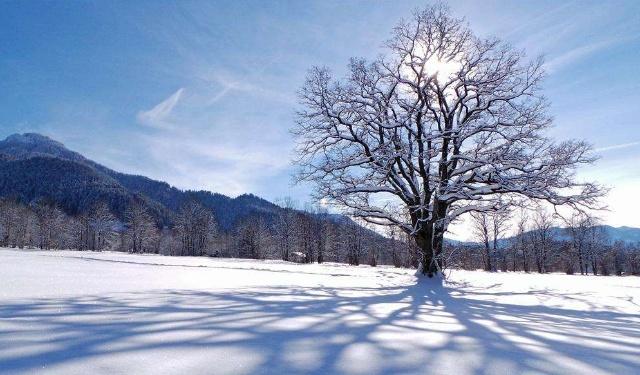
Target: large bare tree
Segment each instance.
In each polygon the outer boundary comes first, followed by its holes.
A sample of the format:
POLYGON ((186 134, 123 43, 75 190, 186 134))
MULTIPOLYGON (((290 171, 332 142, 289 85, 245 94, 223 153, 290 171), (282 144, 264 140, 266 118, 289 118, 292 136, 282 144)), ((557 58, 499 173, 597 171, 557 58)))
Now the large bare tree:
POLYGON ((410 21, 399 23, 386 45, 385 54, 372 62, 353 58, 349 65, 350 72, 344 79, 335 80, 326 68, 312 68, 300 93, 302 105, 295 130, 300 169, 298 180, 315 182, 317 196, 347 209, 351 214, 375 224, 398 226, 411 235, 422 250, 423 273, 433 276, 440 270, 443 237, 448 225, 463 213, 494 210, 500 195, 520 196, 557 205, 593 206, 602 192, 596 184, 575 182, 574 171, 581 164, 594 162, 589 145, 582 141, 553 142, 544 135, 552 123, 547 111, 548 104, 539 91, 543 76, 542 59, 528 61, 524 53, 497 39, 483 39, 474 35, 464 20, 453 17, 446 6, 437 5, 415 13, 410 21))

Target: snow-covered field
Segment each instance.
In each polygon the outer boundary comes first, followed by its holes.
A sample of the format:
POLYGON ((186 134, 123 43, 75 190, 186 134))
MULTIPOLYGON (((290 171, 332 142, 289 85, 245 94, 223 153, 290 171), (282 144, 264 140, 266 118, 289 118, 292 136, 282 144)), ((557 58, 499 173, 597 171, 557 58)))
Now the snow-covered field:
POLYGON ((427 281, 417 282, 411 271, 390 268, 350 267, 342 265, 306 265, 240 260, 129 255, 116 253, 16 251, 0 249, 0 373, 87 374, 383 374, 479 374, 554 373, 577 374, 640 374, 640 277, 588 277, 559 275, 495 274, 454 271, 444 288, 427 281))

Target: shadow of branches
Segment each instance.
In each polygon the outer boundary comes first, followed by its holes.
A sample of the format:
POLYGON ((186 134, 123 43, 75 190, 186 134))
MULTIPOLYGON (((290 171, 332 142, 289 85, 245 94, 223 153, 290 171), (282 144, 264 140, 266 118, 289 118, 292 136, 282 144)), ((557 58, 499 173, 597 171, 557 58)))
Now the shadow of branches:
POLYGON ((601 373, 632 374, 640 372, 640 319, 638 315, 609 311, 581 311, 536 305, 527 306, 498 303, 481 299, 488 289, 476 290, 466 285, 437 286, 416 284, 408 287, 356 288, 275 288, 214 291, 174 290, 9 302, 0 307, 0 373, 32 372, 42 368, 65 373, 84 363, 97 372, 91 361, 98 360, 117 363, 120 359, 135 356, 142 372, 147 360, 167 360, 166 356, 179 355, 188 360, 192 354, 205 359, 190 367, 190 373, 324 374, 333 373, 452 373, 463 374, 540 372, 545 373, 601 373))

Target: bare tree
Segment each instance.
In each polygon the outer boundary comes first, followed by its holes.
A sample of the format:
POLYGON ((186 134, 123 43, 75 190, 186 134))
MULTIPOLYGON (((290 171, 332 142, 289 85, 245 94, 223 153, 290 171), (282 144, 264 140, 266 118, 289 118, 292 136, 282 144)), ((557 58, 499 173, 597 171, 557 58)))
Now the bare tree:
POLYGON ((267 246, 268 234, 268 230, 262 217, 247 217, 238 225, 237 234, 237 245, 239 257, 243 258, 260 259, 264 259, 267 246))
POLYGON ((473 212, 471 214, 473 229, 475 235, 477 239, 481 241, 484 251, 483 250, 484 270, 487 271, 492 271, 493 269, 492 258, 490 250, 490 235, 489 231, 490 225, 487 214, 483 212, 473 212))
POLYGON ((372 62, 353 58, 349 66, 350 74, 342 81, 335 81, 327 68, 313 68, 300 92, 302 106, 294 133, 297 137, 299 181, 314 181, 317 196, 344 207, 352 214, 375 224, 396 225, 412 236, 422 251, 423 272, 432 275, 438 272, 444 233, 452 220, 467 212, 492 210, 499 195, 511 194, 549 202, 554 205, 594 206, 603 192, 596 184, 576 182, 572 175, 578 165, 594 162, 589 145, 581 141, 567 141, 556 144, 544 135, 551 124, 546 101, 539 91, 543 74, 541 58, 528 63, 523 54, 497 39, 483 39, 475 36, 463 20, 454 18, 444 5, 436 5, 414 14, 411 21, 399 23, 387 45, 387 55, 372 62), (407 209, 410 220, 395 214, 398 205, 407 209))
POLYGON ((152 217, 142 203, 134 202, 127 210, 125 214, 126 218, 126 229, 124 238, 125 247, 129 252, 138 253, 151 252, 153 248, 152 244, 155 242, 154 240, 157 235, 157 229, 152 217))
POLYGON ((105 203, 97 205, 91 212, 89 216, 89 223, 91 235, 90 242, 91 240, 91 249, 96 250, 103 250, 111 241, 115 232, 114 228, 116 220, 109 208, 105 203))
POLYGON ((7 247, 15 247, 18 242, 17 237, 21 235, 21 230, 19 229, 21 218, 24 214, 24 210, 19 203, 13 200, 2 200, 0 203, 0 246, 7 247))
POLYGON ((577 258, 576 260, 578 264, 580 272, 582 275, 586 274, 588 269, 587 260, 587 251, 590 234, 594 229, 595 225, 597 225, 597 219, 588 213, 586 212, 575 212, 572 216, 564 220, 570 234, 573 252, 577 258))
POLYGON ((522 270, 525 272, 529 272, 529 259, 528 252, 529 254, 528 244, 531 241, 528 241, 527 237, 530 236, 527 232, 527 223, 529 219, 527 215, 524 210, 522 210, 518 219, 516 226, 517 226, 516 243, 516 251, 514 255, 514 272, 516 269, 516 262, 517 254, 520 254, 521 258, 522 270))
POLYGON ((626 269, 629 274, 638 276, 640 273, 640 244, 637 243, 631 247, 628 251, 626 259, 627 260, 626 269))
POLYGON ((396 267, 401 267, 404 265, 403 258, 405 247, 401 239, 401 236, 397 227, 393 226, 389 226, 387 231, 387 235, 391 241, 390 243, 391 247, 391 256, 392 264, 396 267))
POLYGON ((593 225, 587 233, 586 255, 594 275, 608 273, 608 268, 605 261, 606 246, 605 245, 608 241, 607 234, 602 226, 593 225))
POLYGON ((341 231, 340 226, 336 223, 328 219, 325 223, 325 245, 322 254, 322 262, 331 261, 335 262, 339 261, 339 255, 341 251, 341 241, 340 243, 341 231))
MULTIPOLYGON (((420 261, 419 258, 419 250, 411 234, 401 229, 401 227, 392 225, 387 226, 388 232, 388 236, 392 242, 392 261, 395 266, 397 264, 402 267, 416 267, 420 261)), ((397 211, 394 215, 405 215, 405 220, 410 221, 410 216, 406 209, 397 206, 397 211)))
POLYGON ((613 262, 613 268, 615 275, 620 276, 625 272, 625 266, 627 262, 626 258, 628 253, 630 253, 629 249, 623 241, 615 241, 612 246, 611 251, 610 249, 611 254, 611 258, 613 262))
POLYGON ((79 215, 78 219, 79 241, 78 246, 80 250, 101 250, 106 247, 111 240, 115 233, 114 229, 115 223, 115 219, 106 203, 99 203, 86 213, 79 215))
POLYGON ((13 235, 10 239, 10 246, 22 249, 23 248, 35 245, 35 240, 38 236, 38 220, 36 215, 28 206, 16 203, 12 205, 10 212, 13 222, 13 235))
POLYGON ((316 247, 314 243, 314 224, 311 216, 303 212, 297 212, 295 217, 296 227, 296 247, 304 256, 305 263, 312 263, 314 260, 316 247))
POLYGON ((360 265, 362 258, 365 253, 364 244, 364 228, 359 225, 354 224, 347 226, 344 230, 344 235, 343 244, 346 249, 346 253, 347 261, 350 265, 360 265))
POLYGON ((61 210, 52 203, 48 202, 40 202, 33 208, 36 214, 38 226, 38 247, 41 249, 62 248, 64 242, 65 222, 67 218, 61 210))
POLYGON ((532 233, 534 261, 538 272, 540 273, 544 273, 548 272, 548 265, 549 255, 551 247, 552 235, 551 231, 553 226, 553 216, 542 207, 539 207, 536 211, 533 220, 533 229, 532 233))
POLYGON ((508 207, 504 205, 500 205, 495 211, 483 212, 471 212, 472 223, 475 235, 481 241, 484 246, 484 251, 483 255, 484 261, 484 269, 487 271, 496 271, 498 267, 498 260, 499 242, 504 236, 508 228, 508 223, 511 218, 511 213, 508 207))
POLYGON ((493 271, 496 271, 498 267, 498 259, 500 254, 500 267, 503 271, 507 271, 506 259, 503 251, 500 247, 500 240, 502 240, 510 228, 509 224, 512 217, 511 209, 507 206, 501 206, 498 210, 488 213, 491 219, 492 233, 492 253, 494 261, 493 271))
POLYGON ((289 257, 292 251, 294 245, 295 233, 295 212, 296 204, 291 198, 287 197, 278 202, 283 209, 278 211, 278 215, 275 221, 274 226, 275 235, 280 254, 281 259, 285 261, 289 261, 289 257))
POLYGON ((175 234, 175 231, 167 227, 163 227, 159 232, 157 239, 158 243, 157 242, 158 253, 164 255, 181 255, 182 249, 182 245, 175 234))
POLYGON ((328 212, 326 208, 320 207, 314 207, 313 211, 314 217, 313 236, 315 239, 316 251, 315 249, 316 257, 316 261, 319 263, 323 263, 325 260, 325 252, 328 246, 328 236, 329 232, 330 220, 328 212))
POLYGON ((176 228, 177 234, 180 239, 180 255, 199 256, 206 254, 209 247, 216 233, 216 224, 211 210, 196 202, 191 201, 183 205, 176 218, 176 228))

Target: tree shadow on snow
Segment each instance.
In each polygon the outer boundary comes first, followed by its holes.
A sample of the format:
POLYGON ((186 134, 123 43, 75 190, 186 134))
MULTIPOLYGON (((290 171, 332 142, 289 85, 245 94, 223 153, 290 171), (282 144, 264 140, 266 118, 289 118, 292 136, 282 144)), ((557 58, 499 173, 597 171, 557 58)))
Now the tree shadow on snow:
MULTIPOLYGON (((63 371, 68 365, 99 360, 108 360, 134 354, 138 359, 167 360, 162 353, 197 353, 205 361, 188 368, 190 373, 320 374, 339 373, 387 374, 392 373, 449 373, 464 374, 541 372, 546 373, 604 373, 627 374, 640 373, 640 320, 637 315, 603 310, 589 312, 536 305, 526 306, 492 302, 484 298, 491 288, 475 289, 468 285, 454 284, 443 286, 422 283, 406 287, 361 288, 290 288, 248 289, 219 292, 180 290, 67 298, 54 298, 23 302, 17 301, 0 306, 0 373, 32 372, 42 368, 63 371), (247 364, 228 370, 216 366, 223 359, 247 364), (233 347, 238 358, 220 358, 219 351, 233 347)), ((536 292, 557 298, 549 290, 536 292)), ((136 371, 144 369, 144 362, 138 362, 136 371)))

